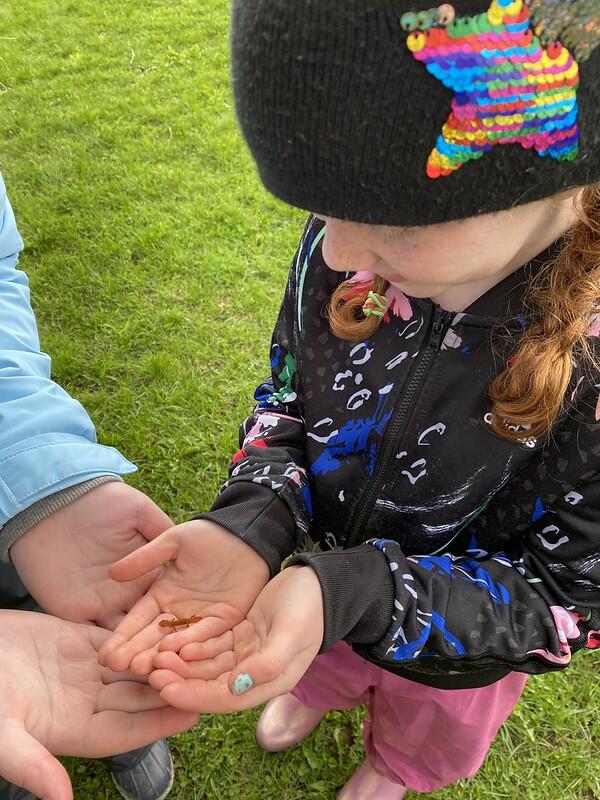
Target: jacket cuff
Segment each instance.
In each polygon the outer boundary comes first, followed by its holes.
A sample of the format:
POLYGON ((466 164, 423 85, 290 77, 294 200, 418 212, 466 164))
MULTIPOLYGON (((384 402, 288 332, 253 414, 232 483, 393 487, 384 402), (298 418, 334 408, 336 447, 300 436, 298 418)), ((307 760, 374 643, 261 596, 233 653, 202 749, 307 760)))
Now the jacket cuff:
POLYGON ((271 578, 280 571, 282 561, 289 556, 297 546, 298 532, 293 518, 286 504, 268 487, 246 481, 236 481, 225 489, 219 496, 210 511, 196 515, 192 519, 207 519, 221 526, 236 535, 255 550, 267 562, 271 578))
POLYGON ((86 494, 95 488, 106 483, 116 481, 123 482, 120 477, 112 475, 104 475, 59 491, 38 501, 8 521, 0 530, 0 562, 10 562, 9 548, 22 536, 38 523, 86 494))
MULTIPOLYGON (((112 447, 101 445, 79 434, 57 433, 46 433, 32 436, 19 441, 0 450, 0 525, 5 524, 25 509, 47 496, 89 480, 109 474, 117 476, 136 471, 136 467, 112 447)), ((54 402, 47 399, 47 406, 52 406, 54 402)), ((30 410, 30 415, 37 413, 30 410)))
POLYGON ((324 605, 324 638, 320 653, 324 652, 342 639, 350 643, 372 644, 382 639, 390 627, 394 605, 394 582, 385 556, 370 545, 362 545, 348 550, 336 550, 325 552, 298 554, 289 562, 289 566, 303 564, 311 567, 316 573, 321 585, 324 605))

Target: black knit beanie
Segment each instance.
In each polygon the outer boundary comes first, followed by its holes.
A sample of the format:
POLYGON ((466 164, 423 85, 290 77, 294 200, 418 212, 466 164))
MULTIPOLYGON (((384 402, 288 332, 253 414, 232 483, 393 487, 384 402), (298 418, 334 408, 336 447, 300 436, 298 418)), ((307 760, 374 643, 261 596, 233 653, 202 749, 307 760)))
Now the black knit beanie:
POLYGON ((361 222, 403 226, 431 224, 501 210, 555 194, 567 188, 600 181, 600 0, 463 0, 435 7, 413 0, 234 0, 232 37, 234 90, 239 121, 266 188, 288 203, 324 215, 361 222))

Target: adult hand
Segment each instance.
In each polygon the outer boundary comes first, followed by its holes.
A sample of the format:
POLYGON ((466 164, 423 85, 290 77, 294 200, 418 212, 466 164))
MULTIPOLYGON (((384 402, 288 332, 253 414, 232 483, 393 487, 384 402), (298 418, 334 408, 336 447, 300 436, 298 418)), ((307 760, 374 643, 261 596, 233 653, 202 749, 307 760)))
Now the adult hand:
POLYGON ((210 642, 185 645, 179 653, 163 651, 154 656, 155 671, 150 674, 150 684, 161 691, 161 697, 176 708, 214 713, 236 712, 259 705, 278 695, 291 691, 312 663, 322 644, 324 625, 323 596, 316 573, 308 566, 294 566, 285 569, 265 586, 243 621, 230 632, 210 642), (215 674, 214 664, 217 657, 229 665, 227 671, 215 674))
POLYGON ((97 651, 110 633, 94 626, 74 624, 43 614, 19 611, 0 611, 2 638, 0 660, 0 774, 9 781, 23 787, 44 800, 72 800, 72 792, 69 778, 64 768, 51 754, 101 757, 128 751, 189 728, 197 721, 197 715, 167 707, 153 688, 136 680, 129 674, 117 674, 97 664, 97 651))
POLYGON ((145 592, 158 574, 157 570, 126 584, 118 584, 108 576, 108 568, 112 563, 142 546, 172 525, 171 520, 146 495, 123 483, 111 482, 100 486, 40 522, 25 534, 11 547, 10 555, 22 581, 37 601, 47 612, 71 621, 93 623, 112 630, 145 592))
POLYGON ((177 650, 188 642, 210 639, 229 631, 243 619, 254 601, 269 579, 269 569, 264 559, 238 537, 220 526, 204 519, 185 523, 171 529, 111 567, 110 574, 115 580, 126 581, 138 579, 168 561, 168 566, 119 625, 100 653, 100 662, 116 670, 131 669, 135 674, 146 675, 151 672, 153 655, 161 648, 177 650), (172 627, 160 627, 159 622, 198 616, 201 620, 176 633, 172 627))

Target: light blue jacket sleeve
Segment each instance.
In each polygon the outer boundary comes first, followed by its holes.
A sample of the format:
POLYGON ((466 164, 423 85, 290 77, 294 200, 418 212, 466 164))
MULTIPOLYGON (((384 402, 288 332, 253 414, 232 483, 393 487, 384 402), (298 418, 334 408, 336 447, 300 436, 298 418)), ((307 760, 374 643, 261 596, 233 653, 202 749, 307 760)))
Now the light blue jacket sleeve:
POLYGON ((39 500, 61 490, 102 475, 118 475, 133 472, 136 468, 115 449, 97 444, 94 426, 81 405, 50 379, 51 358, 41 352, 35 318, 30 304, 28 278, 17 266, 19 254, 23 247, 3 181, 0 175, 0 528, 10 519, 39 500))

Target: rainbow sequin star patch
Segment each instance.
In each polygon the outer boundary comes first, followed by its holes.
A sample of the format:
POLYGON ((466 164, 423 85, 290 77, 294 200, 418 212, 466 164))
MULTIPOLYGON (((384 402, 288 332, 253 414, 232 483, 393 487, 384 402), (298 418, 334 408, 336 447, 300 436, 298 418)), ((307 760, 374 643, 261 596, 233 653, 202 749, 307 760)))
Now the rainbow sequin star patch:
POLYGON ((600 12, 597 0, 553 0, 492 0, 489 10, 478 15, 457 17, 451 4, 445 4, 429 11, 403 14, 401 25, 408 32, 407 45, 415 59, 423 63, 431 74, 454 93, 450 113, 427 161, 427 174, 431 179, 449 175, 467 162, 481 157, 497 145, 517 144, 542 156, 562 161, 573 160, 579 154, 578 97, 580 64, 600 42, 600 12), (559 39, 562 34, 569 47, 559 39))

